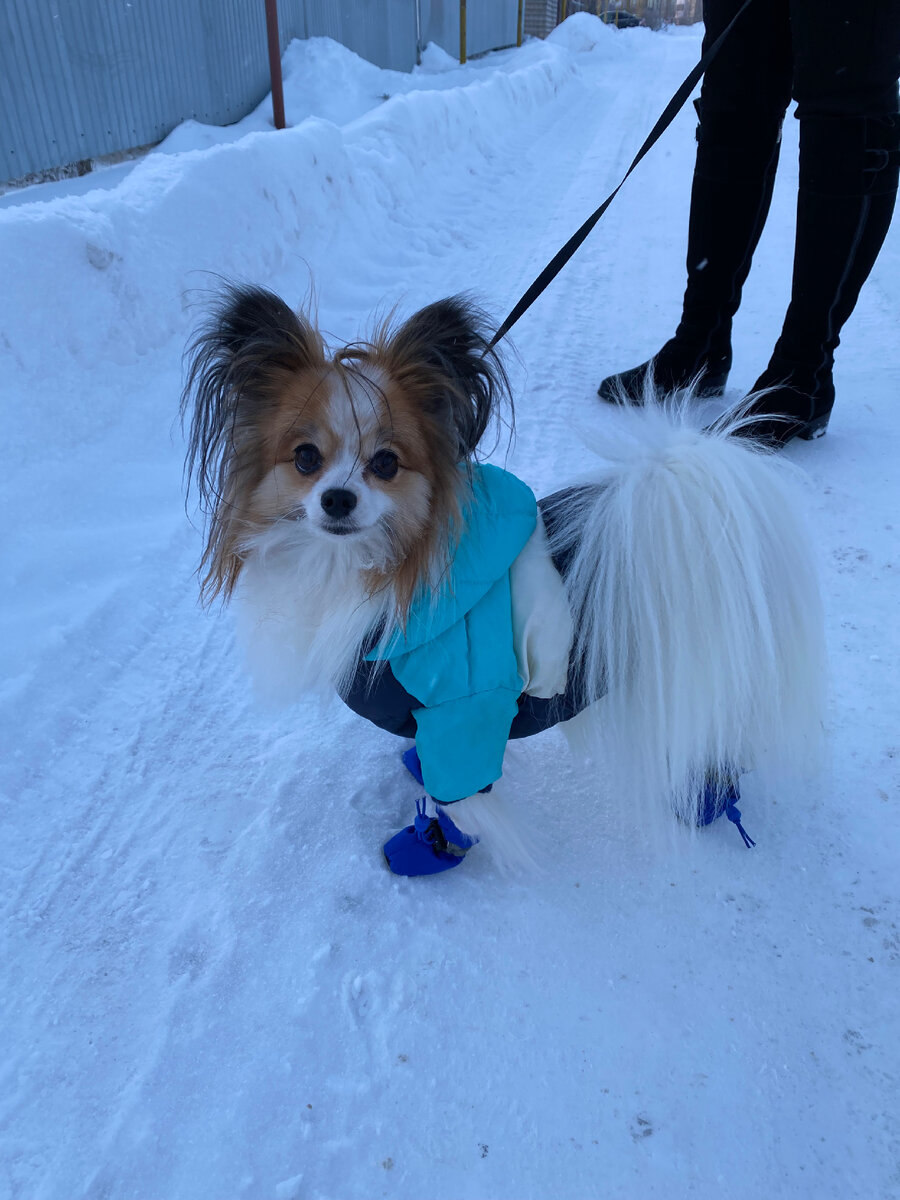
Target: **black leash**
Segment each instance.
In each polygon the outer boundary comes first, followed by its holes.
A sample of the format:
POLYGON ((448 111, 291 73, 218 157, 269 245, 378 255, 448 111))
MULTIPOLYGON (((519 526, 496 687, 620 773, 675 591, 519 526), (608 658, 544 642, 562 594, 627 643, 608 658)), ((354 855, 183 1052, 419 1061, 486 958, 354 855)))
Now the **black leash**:
POLYGON ((685 103, 736 23, 753 0, 746 0, 724 30, 703 55, 673 96, 634 158, 622 179, 614 190, 557 253, 529 287, 495 333, 488 347, 488 352, 493 349, 551 282, 580 247, 608 208, 630 175, 667 128, 685 103))

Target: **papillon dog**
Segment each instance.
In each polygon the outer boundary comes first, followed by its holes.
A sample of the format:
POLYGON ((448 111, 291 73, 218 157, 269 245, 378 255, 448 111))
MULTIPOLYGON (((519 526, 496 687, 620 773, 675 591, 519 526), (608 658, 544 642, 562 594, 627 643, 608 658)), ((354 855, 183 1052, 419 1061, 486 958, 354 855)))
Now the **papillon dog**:
POLYGON ((649 395, 641 408, 603 413, 604 427, 591 444, 593 468, 540 502, 515 475, 479 461, 479 446, 489 426, 513 415, 507 372, 489 342, 489 322, 471 302, 458 296, 432 304, 400 323, 386 321, 370 339, 331 350, 312 322, 266 289, 229 286, 190 347, 182 412, 191 419, 186 474, 195 481, 208 522, 200 572, 203 599, 237 597, 249 666, 261 690, 285 702, 325 687, 384 729, 416 742, 403 759, 425 792, 412 823, 385 843, 386 862, 397 874, 432 874, 459 865, 477 840, 493 841, 500 855, 523 844, 497 783, 507 742, 559 723, 580 727, 579 743, 604 754, 611 786, 630 800, 657 801, 691 827, 727 811, 733 821, 739 772, 768 762, 799 766, 816 755, 824 692, 823 628, 815 565, 802 517, 802 487, 787 465, 740 437, 726 420, 713 433, 693 426, 686 412, 649 395))

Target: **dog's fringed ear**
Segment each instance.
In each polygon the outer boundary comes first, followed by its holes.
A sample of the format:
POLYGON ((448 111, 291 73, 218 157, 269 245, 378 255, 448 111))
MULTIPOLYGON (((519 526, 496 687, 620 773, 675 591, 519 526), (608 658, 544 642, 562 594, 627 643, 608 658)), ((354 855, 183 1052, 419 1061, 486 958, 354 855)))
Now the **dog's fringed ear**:
POLYGON ((489 346, 493 330, 487 315, 464 296, 454 296, 431 304, 410 317, 390 338, 386 350, 393 370, 421 376, 424 385, 423 399, 433 413, 454 429, 458 438, 460 460, 469 458, 475 451, 492 418, 498 418, 507 405, 511 425, 513 413, 508 377, 500 357, 489 346))
POLYGON ((220 591, 229 596, 241 567, 236 552, 243 516, 238 501, 258 467, 263 422, 288 374, 324 364, 322 341, 314 329, 275 294, 256 287, 227 285, 186 353, 187 375, 181 402, 182 421, 191 420, 185 468, 186 483, 196 485, 202 511, 208 516, 208 536, 202 564, 204 598, 211 599, 220 591))
POLYGON ((190 434, 186 467, 187 478, 196 483, 204 510, 211 510, 221 494, 230 459, 235 451, 234 435, 248 425, 252 427, 257 412, 271 401, 273 386, 287 372, 297 371, 322 362, 322 343, 314 330, 276 295, 261 288, 228 285, 186 352, 187 378, 181 402, 182 420, 190 413, 190 434))

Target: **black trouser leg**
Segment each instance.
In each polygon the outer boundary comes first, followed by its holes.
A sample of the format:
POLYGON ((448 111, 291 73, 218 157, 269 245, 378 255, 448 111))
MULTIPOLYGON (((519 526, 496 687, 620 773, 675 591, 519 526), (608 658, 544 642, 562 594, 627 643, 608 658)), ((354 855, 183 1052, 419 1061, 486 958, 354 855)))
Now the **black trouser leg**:
MULTIPOLYGON (((694 384, 700 396, 722 392, 731 366, 731 324, 770 205, 780 144, 781 123, 790 96, 791 52, 786 0, 755 0, 728 37, 705 77, 698 109, 697 154, 692 186, 687 259, 687 281, 681 318, 675 334, 651 361, 604 380, 598 392, 603 399, 640 403, 648 383, 664 394, 694 384)), ((738 10, 742 0, 706 0, 704 48, 716 39, 738 10)))
POLYGON ((834 401, 833 362, 841 331, 878 256, 892 218, 900 171, 900 123, 896 77, 900 69, 900 0, 861 0, 851 10, 830 0, 818 0, 813 15, 807 0, 793 0, 791 9, 796 58, 794 85, 800 123, 800 174, 791 303, 769 364, 753 390, 774 389, 753 405, 752 412, 764 418, 784 413, 790 421, 759 420, 747 432, 773 444, 783 444, 795 436, 813 438, 824 432, 834 401))
POLYGON ((890 224, 896 198, 898 173, 898 118, 808 117, 801 122, 801 185, 798 194, 797 227, 791 301, 769 365, 757 381, 754 390, 774 388, 754 409, 759 412, 787 414, 797 422, 782 426, 777 440, 782 442, 794 436, 810 438, 823 433, 834 402, 833 365, 842 327, 853 311, 861 289, 875 263, 890 224))
POLYGON ((680 321, 674 337, 659 357, 679 357, 721 380, 721 391, 731 365, 731 329, 754 253, 769 211, 780 147, 781 113, 705 112, 701 106, 697 158, 693 181, 687 259, 687 282, 680 321))

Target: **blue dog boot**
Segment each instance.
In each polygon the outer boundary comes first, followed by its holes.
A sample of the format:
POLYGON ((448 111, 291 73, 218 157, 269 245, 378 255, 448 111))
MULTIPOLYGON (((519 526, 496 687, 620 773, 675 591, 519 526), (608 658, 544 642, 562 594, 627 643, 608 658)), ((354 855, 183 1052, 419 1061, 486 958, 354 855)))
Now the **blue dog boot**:
MULTIPOLYGON (((466 834, 457 827, 450 817, 448 811, 452 806, 435 801, 436 817, 442 833, 449 843, 465 852, 480 841, 477 837, 466 834)), ((483 792, 491 789, 485 788, 483 792)))
POLYGON ((429 817, 426 811, 426 798, 422 797, 416 804, 417 813, 413 824, 400 831, 385 843, 383 850, 389 868, 394 874, 406 876, 419 876, 439 873, 457 866, 461 863, 467 851, 478 840, 463 833, 455 825, 441 805, 437 805, 437 816, 429 817))
POLYGON ((420 786, 424 786, 421 764, 415 745, 402 753, 402 763, 420 786))
POLYGON ((745 831, 741 823, 741 813, 737 806, 740 796, 738 776, 734 775, 722 780, 712 775, 707 778, 698 808, 696 822, 697 826, 707 826, 724 814, 736 827, 748 849, 756 844, 745 831))

